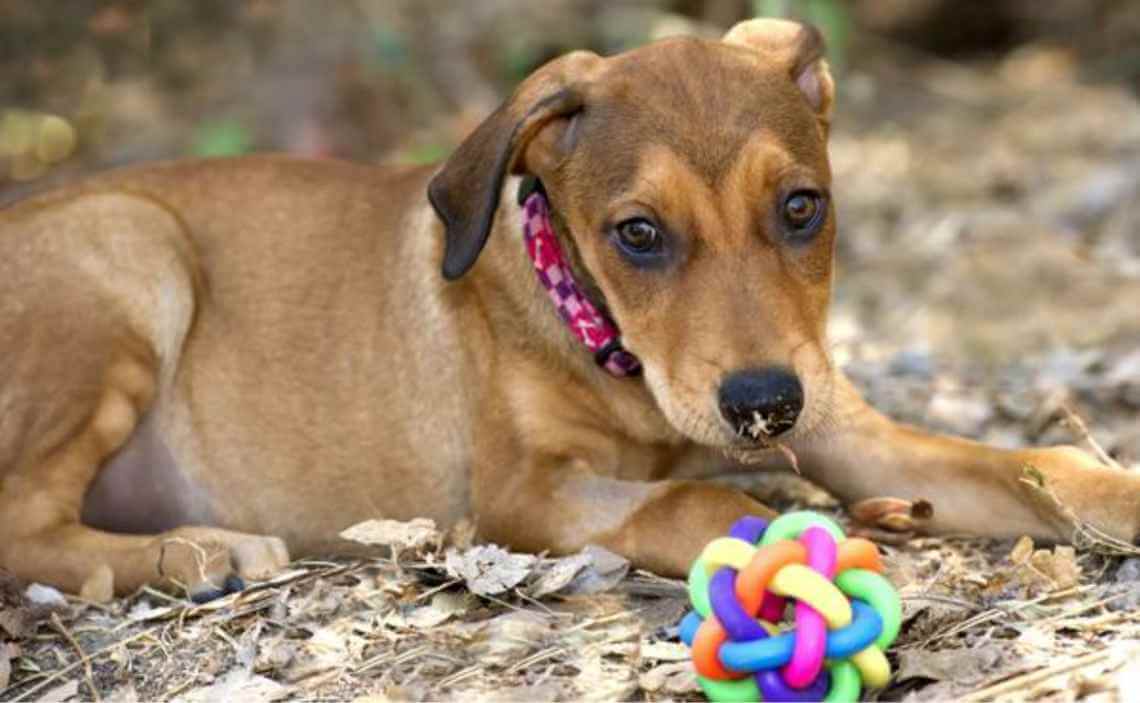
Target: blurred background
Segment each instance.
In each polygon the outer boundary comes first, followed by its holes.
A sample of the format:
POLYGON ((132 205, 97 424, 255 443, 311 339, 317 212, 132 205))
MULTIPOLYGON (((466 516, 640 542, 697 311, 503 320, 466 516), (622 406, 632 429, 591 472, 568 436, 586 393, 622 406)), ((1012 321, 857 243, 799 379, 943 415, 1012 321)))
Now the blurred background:
POLYGON ((893 415, 1007 444, 1068 439, 1052 422, 1059 404, 1070 404, 1092 419, 1094 431, 1116 456, 1140 458, 1140 2, 1131 0, 658 0, 613 3, 599 0, 152 0, 0 0, 0 204, 94 170, 142 160, 271 150, 372 162, 427 162, 443 158, 523 76, 549 58, 576 47, 611 53, 676 33, 718 36, 733 22, 759 14, 812 20, 825 31, 840 90, 831 148, 840 223, 838 283, 831 327, 834 352, 879 405, 893 415))

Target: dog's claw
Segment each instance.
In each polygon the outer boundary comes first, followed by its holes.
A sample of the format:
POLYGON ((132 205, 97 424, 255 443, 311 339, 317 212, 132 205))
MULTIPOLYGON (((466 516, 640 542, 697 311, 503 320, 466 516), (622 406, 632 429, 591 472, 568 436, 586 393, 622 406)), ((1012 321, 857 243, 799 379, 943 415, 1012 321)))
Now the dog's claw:
POLYGON ((230 594, 242 591, 246 586, 245 580, 235 574, 230 574, 225 579, 223 585, 219 587, 211 583, 206 583, 189 589, 188 594, 190 600, 196 604, 203 604, 230 594))

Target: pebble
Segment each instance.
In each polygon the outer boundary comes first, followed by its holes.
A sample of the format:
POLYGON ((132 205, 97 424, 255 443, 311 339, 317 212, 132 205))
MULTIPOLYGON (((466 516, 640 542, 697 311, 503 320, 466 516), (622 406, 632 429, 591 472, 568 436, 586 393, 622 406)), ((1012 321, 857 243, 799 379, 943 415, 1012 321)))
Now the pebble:
POLYGON ((1114 583, 1108 587, 1106 596, 1116 596, 1106 604, 1110 610, 1130 612, 1140 610, 1140 557, 1133 557, 1123 561, 1118 568, 1114 577, 1114 583))
POLYGON ((895 354, 888 363, 888 371, 891 375, 916 377, 926 379, 932 378, 935 371, 935 364, 932 356, 929 352, 917 349, 904 349, 895 354))
POLYGON ((53 607, 66 606, 67 602, 62 593, 55 588, 37 583, 31 583, 24 592, 24 597, 34 605, 53 607))

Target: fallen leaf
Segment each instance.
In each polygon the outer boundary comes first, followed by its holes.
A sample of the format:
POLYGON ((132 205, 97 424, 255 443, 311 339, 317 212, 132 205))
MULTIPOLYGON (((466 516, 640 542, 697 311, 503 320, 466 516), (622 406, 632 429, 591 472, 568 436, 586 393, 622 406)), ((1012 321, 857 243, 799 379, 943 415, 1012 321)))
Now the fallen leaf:
POLYGON ((61 703, 77 695, 79 690, 79 682, 76 678, 50 689, 38 699, 38 703, 61 703))
POLYGON ((1051 580, 1053 586, 1060 589, 1068 588, 1079 585, 1081 570, 1076 560, 1075 548, 1068 545, 1057 545, 1052 552, 1043 549, 1035 551, 1030 559, 1030 564, 1039 572, 1043 574, 1051 580))
POLYGON ((605 592, 617 586, 629 572, 630 566, 629 560, 603 547, 595 545, 587 545, 582 552, 590 557, 591 562, 587 568, 579 572, 570 583, 561 592, 567 595, 591 595, 605 592))
POLYGON ((416 518, 407 522, 392 520, 370 520, 351 526, 340 533, 340 538, 370 546, 387 546, 396 551, 421 548, 433 542, 438 543, 441 537, 434 521, 426 518, 416 518))
POLYGON ((468 593, 456 593, 443 592, 435 594, 428 605, 413 608, 403 607, 392 609, 383 619, 384 624, 396 628, 403 628, 428 629, 444 623, 452 617, 466 612, 474 599, 468 593))
POLYGON ((253 668, 255 672, 262 673, 276 672, 284 670, 294 661, 297 651, 297 645, 280 637, 268 642, 262 641, 259 645, 258 653, 255 659, 253 668))
POLYGON ((1024 564, 1030 557, 1033 553, 1035 545, 1031 537, 1024 535, 1018 539, 1018 540, 1009 554, 1009 558, 1012 563, 1016 565, 1024 564))
POLYGON ((504 592, 516 586, 529 576, 537 560, 535 556, 523 554, 513 554, 496 545, 481 545, 461 553, 454 549, 448 550, 446 557, 446 569, 452 575, 465 581, 468 589, 478 595, 492 595, 504 592))
POLYGON ((639 678, 639 687, 648 692, 664 692, 668 694, 681 694, 695 692, 699 690, 693 666, 689 661, 662 664, 642 673, 639 678))
POLYGON ((508 665, 533 652, 551 633, 550 624, 538 615, 527 611, 512 611, 478 625, 479 638, 470 648, 473 655, 485 666, 508 665))
POLYGON ((213 703, 217 701, 242 701, 242 703, 266 703, 277 700, 289 695, 290 688, 263 676, 252 674, 240 667, 230 671, 210 685, 195 688, 185 692, 174 699, 174 703, 213 703))
POLYGON ((18 640, 29 638, 36 632, 36 618, 30 609, 21 607, 0 610, 0 631, 6 633, 10 638, 18 640))
POLYGON ((536 581, 529 586, 528 592, 532 597, 539 598, 557 592, 568 585, 579 572, 593 564, 593 558, 584 552, 554 560, 552 564, 547 567, 536 581))
POLYGON ((687 661, 690 657, 690 651, 688 647, 679 642, 656 641, 642 645, 640 655, 642 659, 650 661, 687 661))
POLYGON ((6 689, 10 683, 11 669, 11 663, 12 651, 7 643, 0 643, 0 690, 6 689))
POLYGON ((1000 664, 1002 659, 1002 648, 992 643, 980 647, 947 649, 938 651, 914 650, 904 650, 899 653, 899 662, 897 680, 901 681, 913 678, 929 679, 939 681, 946 680, 961 684, 980 681, 1000 664))
POLYGON ((115 689, 104 699, 105 703, 139 703, 139 696, 132 683, 129 682, 115 689))

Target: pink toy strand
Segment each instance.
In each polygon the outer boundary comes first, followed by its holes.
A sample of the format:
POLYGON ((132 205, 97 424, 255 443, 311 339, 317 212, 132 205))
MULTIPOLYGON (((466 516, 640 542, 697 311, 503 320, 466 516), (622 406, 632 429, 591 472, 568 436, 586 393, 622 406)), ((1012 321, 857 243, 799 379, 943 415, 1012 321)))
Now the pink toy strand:
MULTIPOLYGON (((805 602, 797 601, 795 608, 796 636, 792 658, 782 672, 787 685, 801 690, 813 683, 822 669, 826 647, 827 629, 824 619, 817 611, 805 602)), ((837 558, 836 542, 826 529, 813 525, 802 532, 799 538, 806 548, 808 559, 808 566, 830 581, 834 576, 837 558)))

